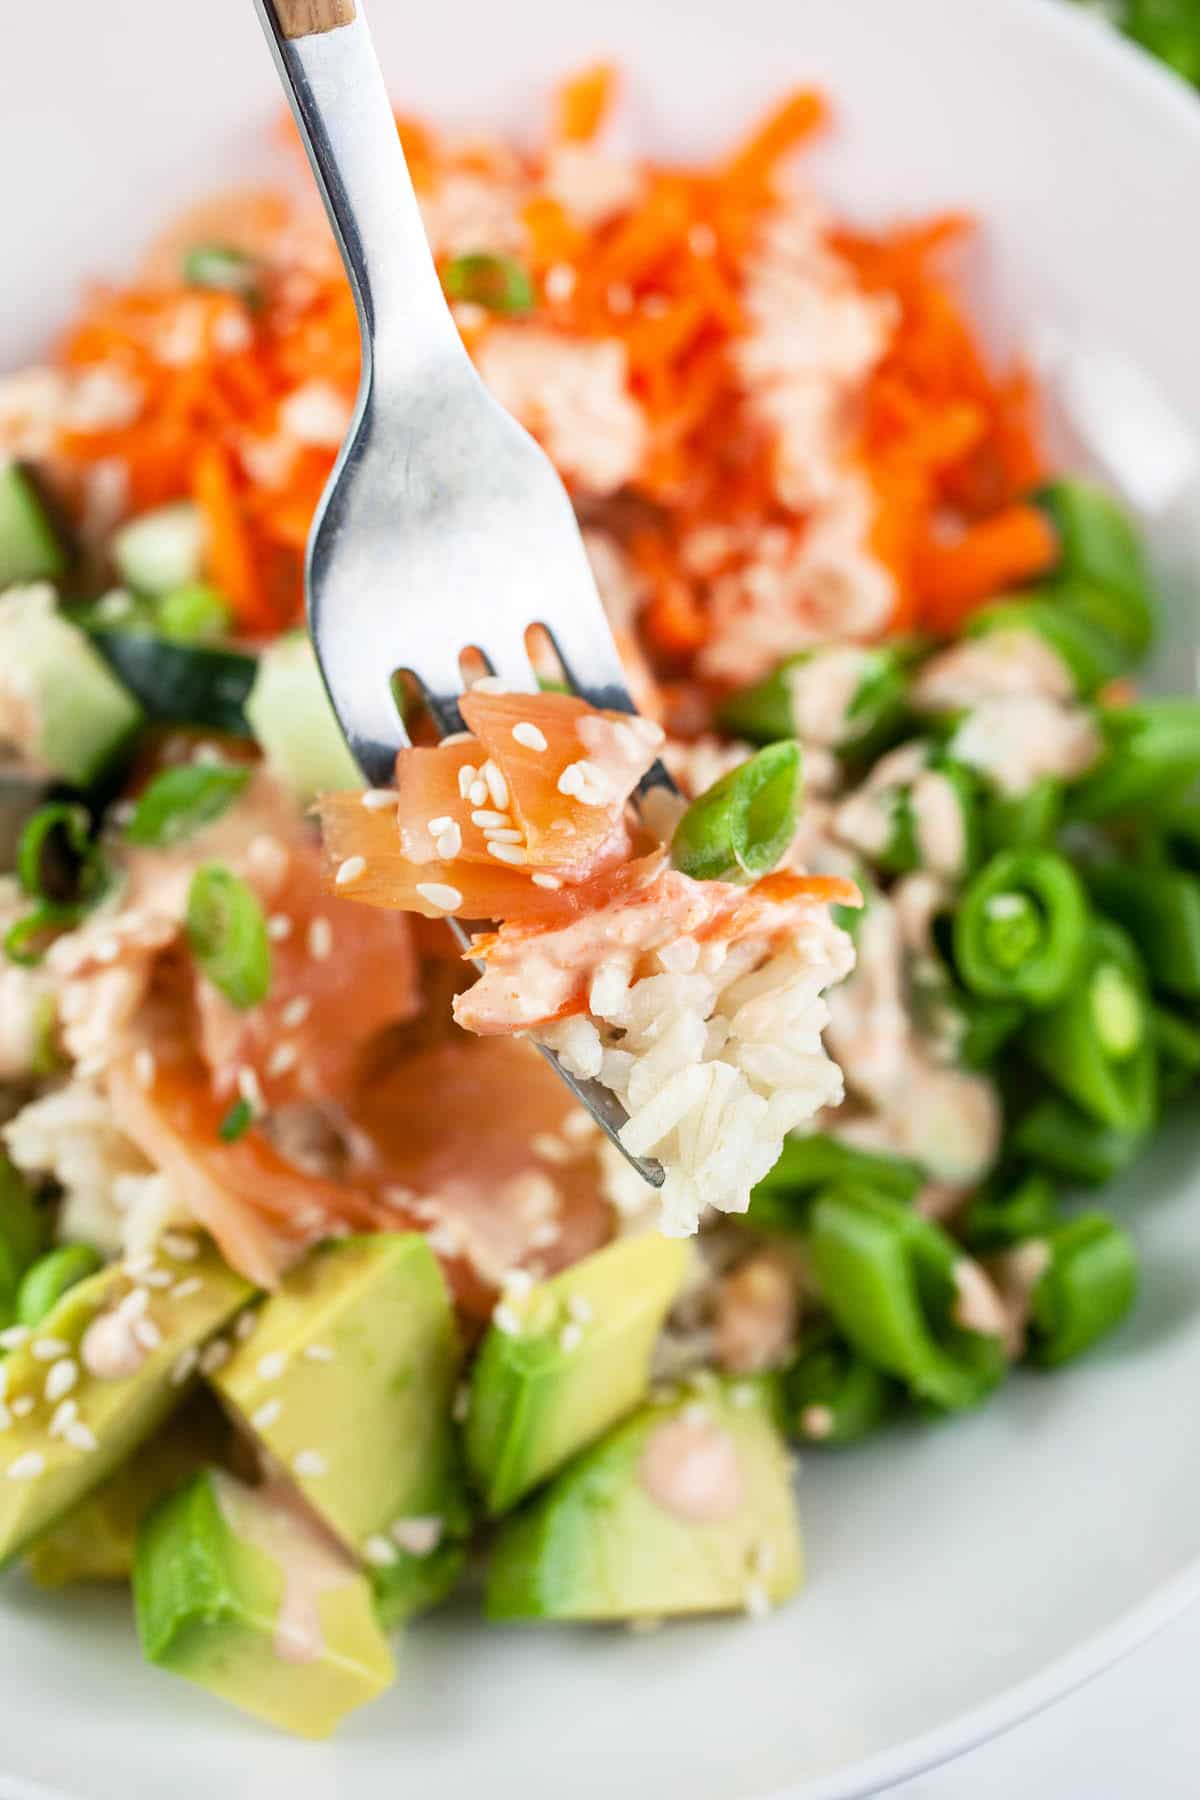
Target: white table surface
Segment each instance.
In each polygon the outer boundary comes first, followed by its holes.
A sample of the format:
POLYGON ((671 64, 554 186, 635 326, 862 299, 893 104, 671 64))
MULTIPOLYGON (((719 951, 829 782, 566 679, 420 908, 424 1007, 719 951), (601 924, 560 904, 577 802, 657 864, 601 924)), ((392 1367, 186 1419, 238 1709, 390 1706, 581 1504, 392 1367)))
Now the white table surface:
POLYGON ((888 1791, 890 1800, 1065 1800, 1196 1800, 1200 1785, 1200 1613, 1197 1606, 1107 1672, 1052 1707, 965 1756, 888 1791))

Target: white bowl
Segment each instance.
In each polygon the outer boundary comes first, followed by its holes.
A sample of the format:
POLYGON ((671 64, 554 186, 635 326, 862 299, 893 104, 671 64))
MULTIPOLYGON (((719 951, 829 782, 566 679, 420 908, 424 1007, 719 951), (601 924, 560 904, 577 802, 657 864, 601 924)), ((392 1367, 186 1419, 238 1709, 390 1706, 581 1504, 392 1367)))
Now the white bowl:
MULTIPOLYGON (((40 1597, 14 1579, 0 1601, 0 1790, 6 1795, 318 1800, 337 1793, 541 1800, 627 1795, 633 1800, 814 1800, 861 1794, 952 1754, 1042 1705, 1119 1654, 1200 1591, 1200 1439, 1194 1389, 1200 1361, 1200 1196, 1193 1133, 1176 1128, 1125 1184, 1117 1205, 1133 1217, 1146 1266, 1141 1306, 1113 1345, 1053 1379, 1019 1375, 985 1411, 949 1425, 897 1431, 862 1449, 806 1457, 801 1483, 812 1578, 799 1602, 763 1624, 711 1623, 634 1639, 620 1632, 484 1631, 465 1609, 412 1631, 396 1691, 316 1750, 273 1736, 140 1663, 121 1596, 40 1597)), ((1149 469, 1152 528, 1169 577, 1191 551, 1179 525, 1200 402, 1198 264, 1190 227, 1200 176, 1200 110, 1184 89, 1086 19, 1042 0, 607 0, 603 8, 543 0, 416 8, 401 0, 372 0, 373 25, 398 98, 411 108, 530 126, 550 81, 600 51, 626 65, 635 125, 650 146, 696 152, 732 138, 786 82, 816 79, 837 99, 842 131, 811 159, 820 185, 864 220, 966 204, 987 223, 980 277, 991 315, 1049 345, 1117 348, 1171 398, 1172 421, 1120 365, 1081 422, 1098 458, 1149 469)), ((188 9, 150 0, 8 8, 0 60, 0 166, 5 167, 5 255, 0 261, 0 358, 27 358, 69 310, 83 275, 118 270, 147 230, 191 194, 252 171, 278 96, 248 0, 216 0, 188 9)), ((1192 640, 1192 615, 1178 609, 1177 644, 1192 640)))

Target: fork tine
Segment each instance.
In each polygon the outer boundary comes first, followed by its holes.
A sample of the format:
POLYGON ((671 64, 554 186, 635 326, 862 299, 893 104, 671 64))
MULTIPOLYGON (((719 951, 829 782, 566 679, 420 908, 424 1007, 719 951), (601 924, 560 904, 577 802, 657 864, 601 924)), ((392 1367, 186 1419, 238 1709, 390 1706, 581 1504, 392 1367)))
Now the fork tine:
POLYGON ((522 691, 537 691, 538 682, 521 632, 516 635, 508 634, 500 638, 489 632, 488 643, 480 647, 487 661, 492 674, 513 688, 522 691))

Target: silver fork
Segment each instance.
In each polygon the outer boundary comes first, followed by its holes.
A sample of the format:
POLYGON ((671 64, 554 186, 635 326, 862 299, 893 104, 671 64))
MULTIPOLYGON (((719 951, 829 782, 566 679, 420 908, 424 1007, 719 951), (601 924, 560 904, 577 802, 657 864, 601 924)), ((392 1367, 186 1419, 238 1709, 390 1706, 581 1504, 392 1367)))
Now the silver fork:
MULTIPOLYGON (((459 729, 463 649, 480 651, 494 674, 516 689, 537 688, 524 634, 535 623, 547 631, 573 691, 595 706, 634 711, 569 499, 546 454, 489 395, 462 346, 432 259, 361 0, 254 0, 331 221, 355 298, 362 342, 362 372, 356 411, 310 534, 306 575, 309 622, 325 681, 347 741, 369 783, 390 784, 396 751, 409 741, 394 698, 394 676, 412 673, 441 732, 459 729)), ((574 1077, 544 1052, 614 1142, 626 1115, 606 1088, 574 1077)), ((664 1172, 655 1161, 629 1157, 648 1182, 661 1185, 664 1172)), ((670 783, 658 764, 644 786, 670 783)))

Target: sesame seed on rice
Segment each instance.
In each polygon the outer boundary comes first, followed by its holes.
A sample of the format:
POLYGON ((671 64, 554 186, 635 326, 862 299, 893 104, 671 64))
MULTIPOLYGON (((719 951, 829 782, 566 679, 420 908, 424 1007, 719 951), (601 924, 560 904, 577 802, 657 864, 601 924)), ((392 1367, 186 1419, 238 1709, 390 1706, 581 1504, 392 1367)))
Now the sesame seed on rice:
POLYGON ((79 1375, 78 1365, 71 1357, 63 1357, 51 1366, 46 1379, 44 1390, 44 1396, 47 1403, 52 1405, 63 1399, 77 1383, 79 1375))
POLYGON ((293 1029, 304 1023, 311 1011, 312 1001, 310 996, 304 994, 295 996, 287 1002, 280 1012, 280 1022, 285 1029, 293 1029))
POLYGON ((322 961, 328 958, 333 948, 333 936, 332 927, 328 919, 322 915, 314 918, 310 923, 307 935, 307 950, 313 960, 322 961))
POLYGON ((69 1343, 54 1337, 35 1339, 31 1346, 31 1353, 36 1360, 49 1362, 54 1361, 70 1353, 71 1347, 69 1343))
POLYGON ((295 1473, 301 1477, 320 1478, 327 1473, 327 1463, 325 1457, 316 1449, 305 1449, 297 1453, 292 1460, 292 1467, 295 1473))
POLYGON ((393 1566, 398 1559, 398 1553, 395 1545, 386 1537, 376 1534, 367 1539, 363 1548, 364 1559, 373 1566, 383 1568, 393 1566))
POLYGON ((443 912, 451 913, 457 910, 463 903, 462 893, 450 884, 442 883, 417 883, 416 893, 430 905, 443 912))
POLYGON ((171 1231, 163 1234, 160 1247, 169 1255, 177 1261, 189 1262, 195 1260, 199 1254, 199 1246, 195 1238, 183 1233, 171 1231))
POLYGON ((298 1051, 295 1044, 285 1041, 274 1046, 268 1059, 266 1070, 268 1077, 277 1078, 291 1071, 298 1063, 298 1051))
POLYGON ((361 804, 369 811, 383 810, 397 804, 397 796, 394 790, 376 788, 366 790, 361 797, 361 804))
POLYGON ((278 1421, 282 1411, 282 1402, 277 1398, 272 1398, 261 1405, 251 1414, 250 1423, 256 1431, 267 1431, 278 1421))
POLYGON ((365 857, 357 854, 348 858, 340 864, 335 875, 335 886, 339 887, 348 886, 359 880, 366 871, 367 865, 365 857))
POLYGON ((10 1480, 30 1480, 37 1479, 45 1472, 46 1460, 43 1454, 35 1450, 30 1450, 19 1456, 7 1467, 7 1475, 10 1480))
POLYGON ((581 1325, 573 1321, 563 1325, 558 1337, 558 1347, 564 1354, 569 1354, 578 1349, 583 1339, 583 1330, 581 1325))
POLYGON ((261 1357, 256 1366, 256 1371, 261 1380, 268 1381, 278 1380, 283 1374, 287 1365, 287 1355, 282 1351, 271 1351, 261 1357))
POLYGON ((528 857, 527 852, 522 845, 514 843, 489 841, 487 845, 488 854, 502 862, 514 866, 521 866, 527 863, 528 857))
POLYGON ((556 890, 562 887, 562 883, 560 878, 544 871, 535 871, 532 876, 533 884, 546 890, 556 890))
POLYGON ((266 926, 268 937, 275 942, 285 941, 291 934, 294 928, 294 922, 290 916, 282 913, 274 913, 268 917, 266 926))
POLYGON ((544 752, 548 747, 548 740, 538 726, 529 721, 521 721, 512 728, 513 739, 524 747, 539 753, 544 752))
POLYGON ((302 1354, 309 1361, 320 1363, 329 1363, 333 1361, 335 1354, 332 1348, 318 1343, 312 1343, 305 1347, 302 1354))

